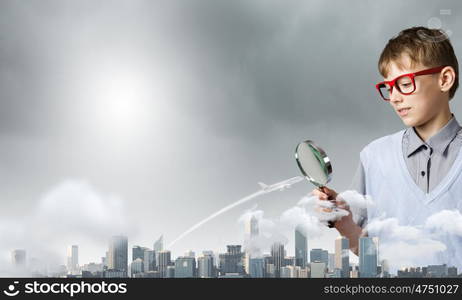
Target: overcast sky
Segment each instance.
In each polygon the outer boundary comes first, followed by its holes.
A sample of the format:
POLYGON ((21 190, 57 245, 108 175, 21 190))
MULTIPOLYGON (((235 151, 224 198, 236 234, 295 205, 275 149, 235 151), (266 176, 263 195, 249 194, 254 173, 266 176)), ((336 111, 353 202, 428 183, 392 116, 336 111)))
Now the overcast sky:
MULTIPOLYGON (((377 60, 386 42, 401 30, 413 26, 435 24, 435 17, 441 21, 442 28, 451 32, 451 40, 460 61, 462 53, 461 1, 379 1, 270 1, 266 0, 232 1, 203 0, 191 1, 69 1, 0 1, 0 217, 34 235, 34 226, 23 220, 37 215, 44 202, 55 207, 66 204, 45 200, 65 182, 87 182, 86 189, 102 195, 114 195, 122 206, 110 221, 130 224, 129 243, 150 246, 163 233, 167 244, 192 225, 223 207, 258 190, 257 182, 272 183, 299 175, 292 152, 299 141, 310 139, 325 149, 331 159, 334 172, 330 187, 342 191, 348 188, 359 160, 359 151, 372 140, 405 127, 389 106, 376 95, 374 84, 381 79, 377 70, 377 60)), ((214 220, 174 246, 173 256, 182 255, 187 249, 224 251, 227 244, 241 243, 242 224, 237 221, 244 211, 257 204, 267 217, 277 217, 314 188, 307 182, 301 182, 288 192, 265 195, 214 220)), ((99 234, 96 242, 84 244, 82 239, 56 236, 57 252, 64 254, 67 243, 79 243, 83 263, 103 256, 107 242, 99 234)), ((334 230, 329 235, 309 242, 309 248, 322 247, 333 251, 334 230)), ((58 227, 63 221, 59 209, 51 216, 42 213, 38 219, 58 227)), ((1 248, 4 257, 11 248, 28 248, 27 242, 19 238, 1 248)), ((455 116, 462 120, 461 95, 451 100, 455 116)), ((10 229, 0 227, 0 234, 10 229)), ((108 197, 100 203, 111 203, 108 197)), ((92 202, 81 202, 91 208, 92 202)), ((288 254, 293 255, 292 243, 288 254)))

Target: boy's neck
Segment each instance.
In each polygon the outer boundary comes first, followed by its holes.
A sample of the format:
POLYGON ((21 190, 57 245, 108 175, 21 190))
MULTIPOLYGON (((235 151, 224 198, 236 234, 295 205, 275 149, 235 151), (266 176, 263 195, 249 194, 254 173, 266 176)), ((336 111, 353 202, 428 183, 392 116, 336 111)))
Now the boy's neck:
POLYGON ((426 142, 450 121, 452 117, 452 114, 449 109, 439 114, 433 119, 424 124, 417 126, 413 127, 422 140, 426 142))

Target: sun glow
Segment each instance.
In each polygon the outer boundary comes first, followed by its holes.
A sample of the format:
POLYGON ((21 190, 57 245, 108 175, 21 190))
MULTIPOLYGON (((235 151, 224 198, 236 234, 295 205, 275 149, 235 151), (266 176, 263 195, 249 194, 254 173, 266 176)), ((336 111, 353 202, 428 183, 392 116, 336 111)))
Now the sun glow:
POLYGON ((102 66, 89 77, 86 87, 89 89, 86 92, 87 109, 89 120, 94 131, 99 132, 107 137, 111 136, 123 138, 134 136, 152 129, 153 122, 157 123, 161 121, 166 99, 165 91, 165 86, 160 82, 159 77, 154 76, 145 68, 134 66, 128 66, 115 62, 107 66, 102 66))

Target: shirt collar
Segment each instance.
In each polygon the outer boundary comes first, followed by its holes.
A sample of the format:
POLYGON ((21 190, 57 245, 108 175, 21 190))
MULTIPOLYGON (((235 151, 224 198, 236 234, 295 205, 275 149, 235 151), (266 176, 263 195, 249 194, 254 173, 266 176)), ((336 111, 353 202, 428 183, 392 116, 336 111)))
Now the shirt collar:
POLYGON ((415 131, 415 128, 413 127, 408 130, 409 134, 409 139, 408 144, 407 155, 408 157, 415 153, 423 145, 431 148, 435 151, 438 151, 439 153, 443 153, 462 127, 459 124, 453 114, 449 122, 434 135, 428 139, 426 143, 421 139, 415 131))

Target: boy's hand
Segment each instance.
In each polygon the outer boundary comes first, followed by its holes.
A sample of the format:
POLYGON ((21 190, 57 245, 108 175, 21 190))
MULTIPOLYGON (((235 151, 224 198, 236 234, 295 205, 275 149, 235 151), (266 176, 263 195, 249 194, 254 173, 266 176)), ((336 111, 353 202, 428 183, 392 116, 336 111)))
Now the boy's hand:
MULTIPOLYGON (((322 191, 319 189, 314 189, 312 192, 313 195, 318 196, 318 199, 322 201, 331 201, 334 205, 334 206, 338 208, 343 209, 349 212, 349 214, 334 222, 334 227, 337 229, 345 227, 345 225, 353 223, 352 215, 348 205, 343 199, 337 198, 338 194, 335 190, 330 189, 326 187, 321 187, 322 191)), ((318 209, 324 212, 332 212, 332 208, 323 207, 319 206, 318 209)))
POLYGON ((323 188, 318 189, 315 189, 312 191, 313 195, 318 196, 319 199, 322 200, 332 200, 336 199, 337 195, 338 195, 336 191, 328 188, 326 187, 321 187, 323 188), (321 189, 323 190, 321 191, 320 189, 321 189))
MULTIPOLYGON (((336 207, 343 209, 350 213, 346 216, 342 217, 333 224, 333 225, 341 235, 347 237, 349 240, 350 250, 354 253, 358 255, 358 240, 363 234, 362 228, 357 225, 354 221, 351 212, 347 203, 333 190, 323 186, 322 191, 318 189, 314 189, 312 192, 313 195, 318 196, 318 200, 328 201, 332 201, 336 207)), ((319 206, 318 209, 325 212, 331 212, 333 208, 328 208, 319 206)))

